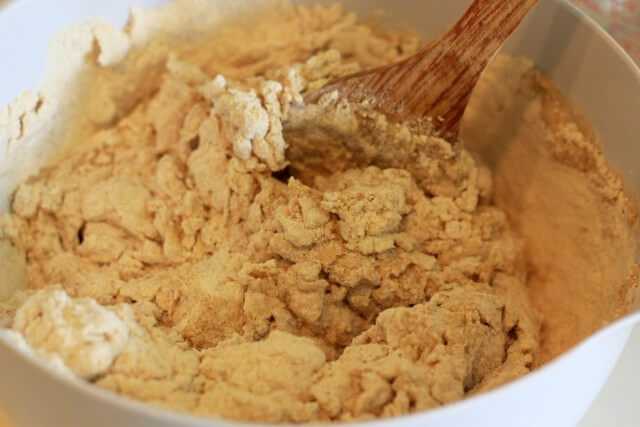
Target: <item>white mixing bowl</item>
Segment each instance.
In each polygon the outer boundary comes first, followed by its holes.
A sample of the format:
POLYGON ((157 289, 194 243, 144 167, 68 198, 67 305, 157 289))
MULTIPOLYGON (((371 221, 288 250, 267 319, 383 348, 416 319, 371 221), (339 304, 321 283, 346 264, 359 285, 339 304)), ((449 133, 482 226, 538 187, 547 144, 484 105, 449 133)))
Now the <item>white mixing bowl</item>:
MULTIPOLYGON (((620 172, 633 193, 640 194, 640 71, 618 45, 595 24, 564 1, 542 0, 504 48, 506 52, 531 58, 588 117, 602 139, 605 152, 614 168, 620 172)), ((394 427, 476 425, 499 426, 568 426, 577 423, 597 394, 614 366, 629 336, 633 319, 627 317, 605 328, 567 353, 529 375, 497 389, 439 409, 403 417, 358 425, 394 427)), ((187 416, 160 410, 126 399, 83 382, 59 377, 36 360, 31 359, 0 340, 0 400, 9 416, 19 426, 156 426, 237 426, 241 424, 187 416)), ((133 3, 144 7, 167 2, 159 0, 113 0, 100 2, 25 0, 9 7, 0 15, 0 53, 3 63, 0 85, 0 104, 4 104, 22 88, 35 88, 37 76, 42 72, 43 61, 37 53, 53 30, 88 15, 101 15, 120 25, 125 18, 128 4, 133 3)), ((405 23, 420 31, 424 39, 432 38, 444 30, 468 5, 469 0, 425 1, 343 0, 347 7, 364 14, 378 8, 386 9, 405 23)), ((0 200, 8 200, 9 184, 20 174, 21 166, 5 155, 5 146, 0 148, 0 200)), ((6 289, 14 285, 5 279, 0 285, 6 289)))

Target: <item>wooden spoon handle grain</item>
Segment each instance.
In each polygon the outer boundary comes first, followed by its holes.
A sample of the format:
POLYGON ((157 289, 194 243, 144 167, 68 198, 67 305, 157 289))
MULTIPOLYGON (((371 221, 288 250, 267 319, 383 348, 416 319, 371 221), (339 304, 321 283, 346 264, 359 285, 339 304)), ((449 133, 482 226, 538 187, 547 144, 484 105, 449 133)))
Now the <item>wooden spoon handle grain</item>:
MULTIPOLYGON (((340 98, 356 102, 366 101, 368 105, 383 113, 394 121, 431 118, 434 133, 453 140, 457 135, 460 121, 469 99, 470 94, 480 75, 494 55, 538 0, 475 0, 454 26, 442 36, 411 57, 399 63, 347 77, 323 88, 322 93, 338 89, 340 98)), ((313 97, 319 97, 320 92, 313 97)))

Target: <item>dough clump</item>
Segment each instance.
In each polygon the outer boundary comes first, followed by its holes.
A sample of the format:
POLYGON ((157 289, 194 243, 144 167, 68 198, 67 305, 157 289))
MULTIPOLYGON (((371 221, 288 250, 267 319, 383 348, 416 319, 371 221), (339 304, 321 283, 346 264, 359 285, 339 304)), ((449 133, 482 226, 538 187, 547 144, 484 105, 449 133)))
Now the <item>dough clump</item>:
POLYGON ((528 301, 522 243, 512 232, 503 211, 491 205, 491 174, 465 150, 434 137, 416 134, 403 124, 391 124, 371 111, 358 114, 350 106, 327 96, 319 106, 304 106, 302 95, 334 78, 402 59, 420 46, 413 34, 388 31, 360 22, 337 7, 290 7, 288 19, 268 25, 304 29, 280 51, 248 41, 246 51, 234 52, 234 67, 223 61, 200 68, 169 54, 161 87, 128 114, 20 185, 13 196, 12 214, 2 218, 4 236, 26 252, 28 288, 0 304, 0 323, 23 334, 28 344, 49 357, 58 357, 77 375, 116 393, 175 410, 247 421, 290 422, 365 420, 399 415, 443 405, 508 381, 532 370, 538 345, 538 317, 528 301), (420 167, 404 169, 410 155, 420 167))

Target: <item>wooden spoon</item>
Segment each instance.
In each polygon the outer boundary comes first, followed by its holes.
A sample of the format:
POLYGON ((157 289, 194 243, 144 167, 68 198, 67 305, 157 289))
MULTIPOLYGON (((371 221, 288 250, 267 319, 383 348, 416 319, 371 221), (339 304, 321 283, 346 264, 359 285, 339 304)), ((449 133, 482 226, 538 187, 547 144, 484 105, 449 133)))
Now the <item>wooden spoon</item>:
POLYGON ((357 103, 366 102, 368 106, 384 114, 394 122, 428 120, 429 131, 450 141, 456 141, 461 119, 469 100, 470 95, 482 72, 498 50, 537 2, 537 0, 474 0, 460 20, 446 33, 414 55, 398 63, 348 76, 332 82, 318 91, 312 92, 305 97, 306 103, 314 103, 325 93, 337 90, 339 98, 357 103))

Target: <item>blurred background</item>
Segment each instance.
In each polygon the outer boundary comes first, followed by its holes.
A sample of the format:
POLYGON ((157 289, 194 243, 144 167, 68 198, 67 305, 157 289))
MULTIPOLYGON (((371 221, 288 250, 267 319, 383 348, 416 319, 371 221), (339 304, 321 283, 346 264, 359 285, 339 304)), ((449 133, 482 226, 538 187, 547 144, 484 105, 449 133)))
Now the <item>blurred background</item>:
POLYGON ((640 0, 569 0, 582 9, 606 29, 627 51, 639 64, 640 62, 640 0))

